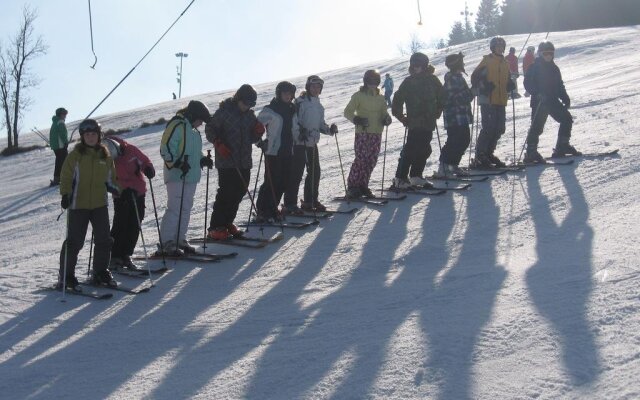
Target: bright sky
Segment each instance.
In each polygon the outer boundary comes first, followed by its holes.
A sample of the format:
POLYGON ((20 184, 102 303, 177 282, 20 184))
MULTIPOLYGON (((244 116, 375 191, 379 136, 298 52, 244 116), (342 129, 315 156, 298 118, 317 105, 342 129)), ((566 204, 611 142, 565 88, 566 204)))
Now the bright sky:
MULTIPOLYGON (((464 9, 465 0, 420 0, 423 26, 417 24, 419 19, 417 0, 273 0, 269 1, 241 0, 196 0, 165 38, 98 110, 95 116, 170 100, 173 92, 178 93, 176 68, 180 62, 174 53, 183 52, 188 54, 183 63, 182 97, 238 87, 241 83, 260 84, 400 56, 398 46, 409 42, 411 34, 415 33, 425 42, 447 37, 451 26, 464 9)), ((36 33, 41 34, 49 48, 48 53, 34 62, 31 67, 43 82, 29 93, 34 103, 23 118, 22 132, 30 132, 32 127, 48 128, 55 108, 63 106, 69 110, 68 122, 84 118, 131 69, 186 7, 191 0, 92 0, 94 50, 98 58, 95 70, 90 68, 94 61, 90 39, 88 2, 79 0, 2 0, 0 19, 0 41, 6 46, 10 37, 17 31, 24 3, 38 9, 39 16, 35 23, 36 33)), ((469 11, 476 12, 481 0, 469 0, 469 11)))

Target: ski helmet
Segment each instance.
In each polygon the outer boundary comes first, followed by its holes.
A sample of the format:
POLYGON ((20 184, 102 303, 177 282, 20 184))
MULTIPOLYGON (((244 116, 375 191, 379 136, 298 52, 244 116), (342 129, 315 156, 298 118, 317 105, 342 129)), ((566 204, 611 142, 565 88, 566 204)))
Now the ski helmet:
POLYGON ((456 54, 454 54, 448 55, 445 60, 445 66, 451 70, 458 68, 464 65, 463 62, 464 55, 460 52, 456 54))
POLYGON ((78 128, 79 130, 80 135, 82 135, 88 132, 95 132, 99 134, 101 134, 101 126, 96 120, 92 119, 85 119, 85 120, 81 122, 78 128))
POLYGON ((105 138, 102 142, 107 148, 112 159, 117 159, 121 154, 121 147, 119 143, 118 143, 114 140, 110 138, 105 138))
POLYGON ((209 110, 205 104, 199 101, 195 100, 191 100, 188 104, 184 115, 189 121, 192 125, 196 120, 200 120, 204 122, 208 122, 211 116, 209 110))
POLYGON ((291 83, 287 81, 283 81, 279 83, 278 83, 275 90, 276 96, 278 100, 283 92, 287 92, 292 94, 292 96, 295 96, 296 88, 296 86, 291 83))
POLYGON ((315 75, 312 75, 308 77, 305 85, 305 89, 307 93, 310 91, 310 86, 313 84, 320 84, 321 86, 321 93, 324 83, 324 82, 319 76, 315 75))
POLYGON ((62 117, 64 115, 68 114, 68 111, 63 107, 59 107, 61 108, 56 109, 55 114, 58 117, 62 117))
POLYGON ((499 46, 502 46, 504 50, 505 47, 506 49, 506 42, 504 38, 500 36, 496 36, 491 39, 490 44, 490 50, 495 53, 495 49, 499 46))
POLYGON ((243 84, 236 92, 232 98, 236 101, 242 101, 246 105, 250 107, 255 106, 257 99, 257 93, 251 85, 247 84, 243 84))
POLYGON ((379 86, 381 81, 380 73, 376 70, 370 70, 366 71, 363 77, 363 82, 365 86, 368 85, 374 85, 379 86))
POLYGON ((429 60, 428 56, 423 53, 419 52, 415 52, 417 53, 412 54, 410 58, 410 67, 418 67, 425 68, 429 65, 429 60))
POLYGON ((538 47, 538 52, 541 53, 550 51, 553 52, 555 51, 555 48, 552 42, 548 41, 544 41, 540 43, 538 47))
POLYGON ((535 47, 533 46, 528 46, 527 51, 534 52, 535 52, 535 47))

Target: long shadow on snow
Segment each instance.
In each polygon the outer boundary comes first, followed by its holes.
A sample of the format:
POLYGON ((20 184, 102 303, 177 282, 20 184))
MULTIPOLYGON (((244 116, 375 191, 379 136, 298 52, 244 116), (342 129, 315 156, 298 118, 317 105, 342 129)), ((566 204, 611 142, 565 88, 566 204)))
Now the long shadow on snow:
POLYGON ((563 221, 557 225, 552 215, 552 206, 547 198, 542 192, 539 182, 540 169, 527 174, 527 184, 537 241, 536 245, 538 260, 527 272, 526 280, 533 302, 543 317, 547 319, 558 334, 562 350, 562 361, 573 384, 582 385, 594 382, 599 375, 600 363, 593 333, 587 320, 586 305, 592 291, 592 266, 591 262, 593 231, 588 222, 589 212, 586 200, 573 168, 560 168, 558 170, 568 196, 570 209, 563 221))

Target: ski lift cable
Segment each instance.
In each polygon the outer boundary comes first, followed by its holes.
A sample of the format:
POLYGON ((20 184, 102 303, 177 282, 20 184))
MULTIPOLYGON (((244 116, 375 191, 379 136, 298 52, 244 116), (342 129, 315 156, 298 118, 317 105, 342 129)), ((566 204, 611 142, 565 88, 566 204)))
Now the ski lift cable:
MULTIPOLYGON (((89 118, 111 95, 133 72, 138 66, 151 52, 168 33, 180 19, 187 11, 196 0, 191 0, 187 6, 171 25, 168 28, 145 54, 133 67, 115 86, 95 107, 84 119, 89 118)), ((73 135, 78 128, 77 126, 72 132, 69 141, 71 141, 73 135)))
POLYGON ((95 69, 95 65, 97 64, 97 56, 94 50, 93 36, 92 23, 91 1, 92 0, 88 0, 89 17, 90 27, 91 48, 93 54, 95 59, 93 65, 90 66, 90 68, 95 69))
POLYGON ((420 0, 417 0, 417 5, 419 17, 418 25, 422 25, 422 19, 420 5, 420 0))
MULTIPOLYGON (((558 0, 558 1, 554 14, 553 18, 551 22, 547 28, 548 28, 548 30, 545 37, 545 41, 547 40, 555 22, 562 0, 558 0)), ((526 47, 531 36, 533 32, 530 32, 528 36, 519 53, 518 57, 519 59, 523 51, 526 47)))

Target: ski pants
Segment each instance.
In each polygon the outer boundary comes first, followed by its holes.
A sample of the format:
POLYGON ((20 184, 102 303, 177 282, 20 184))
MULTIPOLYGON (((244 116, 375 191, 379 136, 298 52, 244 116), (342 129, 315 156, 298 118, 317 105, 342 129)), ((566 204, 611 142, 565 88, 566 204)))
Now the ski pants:
POLYGON ((371 174, 377 163, 381 145, 381 139, 382 135, 378 134, 362 132, 363 133, 356 133, 354 145, 355 159, 350 169, 347 184, 349 188, 368 188, 371 174))
POLYGON ((457 126, 451 126, 447 128, 447 139, 445 144, 442 148, 440 158, 440 162, 450 165, 458 166, 470 142, 470 132, 469 125, 459 125, 457 126))
POLYGON ((278 156, 265 155, 265 163, 264 180, 259 190, 258 198, 256 203, 257 213, 267 218, 271 218, 278 215, 278 207, 285 191, 289 178, 291 172, 292 156, 288 155, 276 155, 278 156))
POLYGON ((75 268, 77 263, 78 255, 84 244, 89 222, 92 226, 95 247, 93 255, 93 270, 94 274, 101 272, 107 269, 110 259, 110 251, 112 243, 109 230, 109 217, 107 205, 94 209, 68 209, 68 223, 67 232, 68 238, 63 243, 60 255, 60 265, 59 276, 62 277, 65 270, 65 252, 66 254, 66 277, 75 277, 75 268))
POLYGON ((138 195, 134 190, 125 190, 120 197, 113 199, 114 209, 114 213, 113 222, 111 230, 111 236, 113 239, 113 245, 111 251, 111 257, 121 258, 132 255, 138 240, 140 230, 139 227, 138 215, 141 223, 145 214, 145 195, 138 195), (135 196, 135 204, 133 196, 135 196))
POLYGON ((313 203, 317 203, 320 177, 321 173, 319 159, 319 154, 317 146, 309 147, 302 145, 295 145, 291 169, 284 196, 284 205, 290 207, 297 206, 297 199, 301 180, 306 166, 306 175, 304 187, 304 202, 313 203))
POLYGON ((481 123, 481 129, 478 137, 476 151, 476 157, 481 154, 486 155, 493 154, 497 146, 498 141, 505 131, 506 115, 506 106, 483 104, 480 105, 482 122, 481 123))
POLYGON ((68 154, 68 151, 66 147, 62 147, 64 148, 54 150, 55 157, 54 174, 54 180, 55 182, 59 182, 60 178, 61 169, 64 162, 68 154))
POLYGON ((218 187, 210 222, 209 230, 226 226, 233 223, 237 215, 239 206, 244 196, 247 192, 247 186, 250 181, 250 169, 222 168, 218 168, 218 187))
POLYGON ((182 180, 178 181, 166 182, 167 196, 167 206, 160 225, 161 237, 164 250, 174 250, 179 244, 184 242, 186 238, 197 183, 186 183, 182 180), (182 195, 183 184, 184 182, 184 195, 182 195), (175 242, 178 237, 178 243, 175 242), (182 203, 182 211, 180 207, 182 203))
POLYGON ((539 137, 542 133, 546 122, 549 115, 560 124, 558 132, 558 143, 568 143, 571 135, 573 120, 571 115, 566 107, 560 103, 559 99, 550 99, 543 102, 540 102, 532 108, 532 123, 527 138, 527 145, 532 148, 537 148, 539 137))
POLYGON ((423 172, 426 165, 426 161, 433 151, 430 143, 433 137, 433 131, 430 131, 425 128, 409 128, 407 135, 407 139, 401 152, 399 161, 395 177, 397 178, 418 177, 422 177, 423 172))

